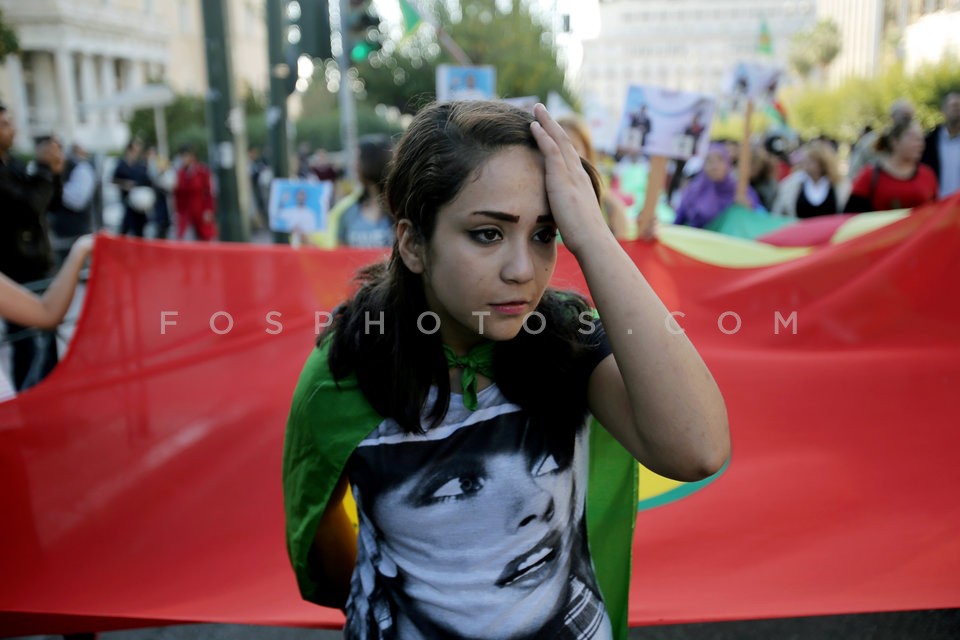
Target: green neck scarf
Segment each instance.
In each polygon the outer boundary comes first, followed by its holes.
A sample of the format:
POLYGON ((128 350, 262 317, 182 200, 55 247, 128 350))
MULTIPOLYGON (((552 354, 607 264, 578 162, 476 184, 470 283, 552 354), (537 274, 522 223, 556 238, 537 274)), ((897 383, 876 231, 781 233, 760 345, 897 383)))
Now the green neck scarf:
POLYGON ((488 378, 492 378, 493 372, 493 354, 494 342, 486 341, 474 347, 465 356, 458 356, 448 345, 443 345, 444 354, 449 368, 462 368, 461 383, 464 405, 471 411, 476 410, 478 405, 477 394, 477 377, 479 373, 488 378))

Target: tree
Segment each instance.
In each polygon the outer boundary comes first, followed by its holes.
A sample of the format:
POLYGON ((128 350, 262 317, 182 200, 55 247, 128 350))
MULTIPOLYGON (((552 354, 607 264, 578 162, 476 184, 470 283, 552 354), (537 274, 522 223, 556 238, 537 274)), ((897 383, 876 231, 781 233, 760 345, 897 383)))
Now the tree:
POLYGON ((831 19, 822 19, 816 24, 811 32, 809 45, 815 62, 823 73, 839 54, 842 48, 840 31, 836 22, 831 19))
POLYGON ((2 10, 0 10, 0 64, 7 55, 20 52, 20 46, 17 34, 13 27, 7 23, 3 14, 2 10))
POLYGON ((871 78, 851 78, 834 88, 794 87, 784 92, 784 100, 791 115, 791 124, 803 138, 810 138, 824 134, 846 142, 853 142, 866 124, 881 130, 889 125, 889 107, 897 98, 905 98, 913 102, 916 107, 917 118, 925 128, 931 127, 940 120, 939 105, 943 95, 956 86, 960 73, 960 59, 948 58, 938 63, 921 67, 911 74, 907 74, 902 65, 895 65, 879 76, 871 78))
POLYGON ((799 32, 792 37, 788 55, 789 61, 794 70, 806 81, 815 69, 819 70, 820 78, 825 78, 828 67, 834 61, 841 51, 841 37, 838 25, 831 19, 821 19, 812 28, 799 32))
MULTIPOLYGON (((476 65, 493 65, 497 71, 497 92, 502 97, 537 96, 544 100, 550 91, 556 91, 571 105, 577 106, 577 97, 565 84, 565 70, 558 58, 558 52, 546 27, 532 11, 527 0, 515 0, 507 6, 496 0, 463 0, 457 3, 434 0, 420 2, 420 6, 436 20, 476 65)), ((395 107, 405 113, 412 113, 435 96, 435 76, 437 64, 458 64, 452 56, 441 48, 431 28, 421 28, 413 36, 394 38, 384 44, 384 48, 356 67, 365 88, 366 99, 372 103, 395 107)))
MULTIPOLYGON (((165 117, 169 134, 170 152, 174 153, 185 144, 191 145, 197 150, 199 157, 207 157, 208 133, 206 122, 206 105, 202 96, 181 94, 176 96, 173 102, 165 108, 165 117)), ((247 141, 249 145, 262 146, 266 143, 265 104, 265 97, 248 90, 244 98, 246 122, 247 141)), ((128 123, 132 135, 140 138, 148 146, 157 145, 157 140, 153 108, 135 110, 128 123)))

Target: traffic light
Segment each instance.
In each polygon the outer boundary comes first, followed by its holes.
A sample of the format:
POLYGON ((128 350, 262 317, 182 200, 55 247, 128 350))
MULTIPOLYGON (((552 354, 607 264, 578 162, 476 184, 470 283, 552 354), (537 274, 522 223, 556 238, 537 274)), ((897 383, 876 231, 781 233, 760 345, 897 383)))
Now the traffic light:
POLYGON ((354 62, 363 62, 373 53, 382 48, 382 36, 379 30, 380 18, 376 11, 371 5, 371 0, 350 0, 348 14, 346 18, 347 34, 346 42, 349 47, 350 59, 354 62))

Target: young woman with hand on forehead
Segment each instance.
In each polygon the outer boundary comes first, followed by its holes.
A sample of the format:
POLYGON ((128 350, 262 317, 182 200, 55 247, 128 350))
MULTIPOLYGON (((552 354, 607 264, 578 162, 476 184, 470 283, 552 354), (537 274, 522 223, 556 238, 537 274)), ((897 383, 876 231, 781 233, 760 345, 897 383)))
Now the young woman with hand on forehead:
MULTIPOLYGON (((564 131, 540 104, 531 114, 501 102, 473 101, 429 105, 416 116, 397 147, 384 197, 396 222, 396 240, 390 260, 363 270, 358 292, 335 311, 334 320, 307 361, 295 391, 285 437, 283 475, 289 553, 303 598, 346 611, 346 638, 625 638, 626 596, 611 605, 614 579, 603 576, 592 556, 604 547, 591 522, 588 474, 634 460, 667 477, 694 482, 718 471, 730 455, 725 403, 708 369, 683 333, 670 330, 670 314, 609 230, 600 209, 597 171, 579 156, 564 131), (556 263, 558 230, 583 271, 596 311, 579 295, 548 288, 556 263), (589 449, 611 435, 617 442, 597 466, 589 462, 589 449), (349 485, 356 503, 359 523, 357 532, 342 501, 349 485), (604 427, 589 427, 591 413, 604 427)), ((637 503, 630 493, 624 515, 633 523, 637 503)), ((630 578, 622 563, 617 569, 620 586, 630 578)))

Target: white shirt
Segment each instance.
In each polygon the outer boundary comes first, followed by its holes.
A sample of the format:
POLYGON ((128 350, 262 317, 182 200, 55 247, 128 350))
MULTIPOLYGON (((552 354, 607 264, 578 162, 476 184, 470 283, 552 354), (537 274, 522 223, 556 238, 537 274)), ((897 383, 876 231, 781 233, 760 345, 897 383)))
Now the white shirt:
POLYGON ((311 233, 316 231, 316 214, 311 208, 295 206, 283 209, 280 217, 284 221, 291 232, 311 233))
POLYGON ((943 198, 955 192, 960 190, 960 134, 950 137, 946 127, 942 125, 937 142, 940 161, 939 190, 939 198, 943 198))
POLYGON ((819 206, 827 199, 831 185, 829 179, 825 176, 821 176, 821 178, 815 181, 808 175, 803 183, 803 189, 804 195, 809 203, 814 206, 819 206))
POLYGON ((63 186, 62 201, 65 206, 74 211, 83 211, 89 204, 95 190, 97 177, 92 165, 87 161, 79 161, 71 172, 68 180, 63 186))
POLYGON ((12 382, 4 370, 0 367, 0 402, 11 399, 16 396, 16 392, 12 382))

